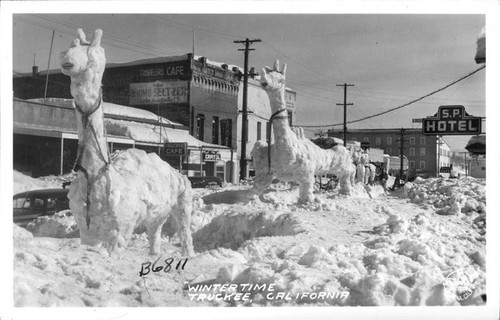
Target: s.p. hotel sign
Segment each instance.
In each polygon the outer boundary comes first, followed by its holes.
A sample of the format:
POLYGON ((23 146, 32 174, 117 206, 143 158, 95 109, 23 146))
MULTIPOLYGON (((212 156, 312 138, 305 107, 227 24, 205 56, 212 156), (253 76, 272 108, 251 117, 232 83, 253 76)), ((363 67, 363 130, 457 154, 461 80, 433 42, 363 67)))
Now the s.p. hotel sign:
POLYGON ((165 104, 172 103, 188 103, 188 81, 170 81, 161 81, 138 83, 130 83, 129 100, 129 104, 132 105, 165 104))
POLYGON ((434 116, 425 118, 422 119, 422 131, 424 135, 476 135, 481 133, 481 117, 470 116, 465 110, 464 106, 460 105, 447 105, 439 107, 438 111, 434 116))

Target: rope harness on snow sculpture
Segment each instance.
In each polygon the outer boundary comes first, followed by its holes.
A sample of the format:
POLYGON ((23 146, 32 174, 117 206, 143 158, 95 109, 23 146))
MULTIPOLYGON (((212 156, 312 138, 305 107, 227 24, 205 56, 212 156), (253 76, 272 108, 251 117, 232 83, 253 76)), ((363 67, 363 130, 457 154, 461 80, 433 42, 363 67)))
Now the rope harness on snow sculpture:
MULTIPOLYGON (((272 132, 273 121, 275 120, 282 119, 288 119, 288 116, 277 116, 282 112, 287 110, 284 108, 273 113, 269 120, 270 124, 270 131, 272 132)), ((268 174, 272 173, 271 172, 271 135, 270 137, 270 141, 268 147, 268 174)))
MULTIPOLYGON (((75 108, 77 112, 81 114, 83 127, 85 129, 90 128, 98 149, 103 161, 105 162, 106 166, 102 168, 99 172, 107 170, 110 162, 110 156, 109 151, 106 147, 106 158, 104 155, 100 144, 94 127, 89 120, 90 116, 96 112, 103 104, 102 93, 102 88, 99 94, 99 99, 95 106, 92 110, 87 113, 83 112, 80 106, 75 102, 75 108)), ((86 178, 87 182, 86 205, 86 222, 88 230, 90 226, 90 217, 89 213, 90 203, 91 182, 88 173, 87 169, 81 165, 81 158, 83 151, 83 146, 82 141, 79 141, 77 155, 77 157, 73 166, 73 171, 82 171, 86 178)), ((103 121, 104 136, 106 140, 104 120, 104 112, 102 115, 103 121)), ((106 141, 106 145, 107 147, 107 139, 106 141)))

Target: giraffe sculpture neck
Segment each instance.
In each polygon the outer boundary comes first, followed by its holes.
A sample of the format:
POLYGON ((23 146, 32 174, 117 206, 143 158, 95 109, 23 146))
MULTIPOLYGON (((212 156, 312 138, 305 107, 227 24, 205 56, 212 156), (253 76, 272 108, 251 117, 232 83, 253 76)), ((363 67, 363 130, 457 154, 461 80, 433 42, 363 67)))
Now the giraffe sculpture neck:
POLYGON ((285 91, 284 86, 278 90, 274 91, 268 91, 268 95, 270 100, 270 104, 274 115, 271 120, 272 125, 275 138, 276 141, 283 140, 279 138, 287 138, 288 135, 292 133, 289 123, 286 108, 285 95, 285 91))
POLYGON ((109 162, 109 156, 107 143, 104 132, 102 92, 101 94, 100 83, 92 83, 92 87, 87 84, 81 86, 79 82, 72 79, 71 90, 74 99, 79 141, 78 154, 76 165, 83 169, 86 174, 90 179, 98 175, 106 166, 109 162))

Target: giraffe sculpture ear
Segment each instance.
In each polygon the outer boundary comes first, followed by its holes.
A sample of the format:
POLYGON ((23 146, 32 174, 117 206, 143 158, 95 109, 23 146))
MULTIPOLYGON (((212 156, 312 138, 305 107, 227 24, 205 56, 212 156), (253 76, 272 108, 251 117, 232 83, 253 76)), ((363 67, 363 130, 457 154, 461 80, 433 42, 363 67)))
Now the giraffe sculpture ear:
POLYGON ((83 45, 87 45, 90 43, 86 40, 86 36, 85 34, 81 28, 79 28, 78 31, 78 35, 80 40, 80 44, 83 45))
POLYGON ((101 29, 96 29, 94 32, 93 38, 91 43, 90 45, 94 47, 100 46, 101 41, 103 33, 101 29))
POLYGON ((286 62, 284 65, 283 63, 283 67, 281 72, 284 77, 286 74, 287 66, 286 62))

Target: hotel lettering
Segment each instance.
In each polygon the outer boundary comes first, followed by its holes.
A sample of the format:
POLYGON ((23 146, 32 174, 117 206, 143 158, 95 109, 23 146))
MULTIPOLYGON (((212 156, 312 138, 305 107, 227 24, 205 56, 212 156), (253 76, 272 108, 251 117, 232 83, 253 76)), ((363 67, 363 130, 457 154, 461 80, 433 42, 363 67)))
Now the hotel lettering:
POLYGON ((451 106, 440 106, 436 115, 422 119, 422 130, 424 135, 473 135, 481 133, 481 118, 471 116, 465 112, 465 108, 460 105, 453 105, 451 106))

